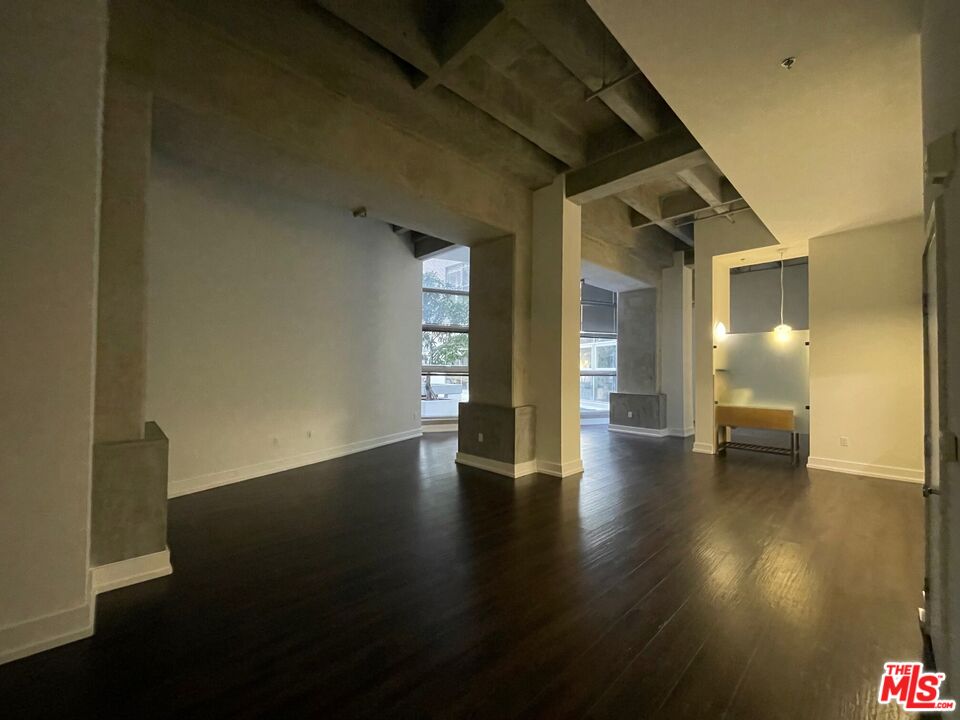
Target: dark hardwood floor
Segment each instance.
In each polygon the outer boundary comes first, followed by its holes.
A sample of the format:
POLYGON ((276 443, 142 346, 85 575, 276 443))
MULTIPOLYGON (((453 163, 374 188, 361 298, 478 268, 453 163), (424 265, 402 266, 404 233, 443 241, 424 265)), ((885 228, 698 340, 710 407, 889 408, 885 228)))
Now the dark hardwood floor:
POLYGON ((603 427, 587 427, 582 438, 585 473, 581 479, 530 478, 516 481, 453 465, 455 436, 437 435, 170 501, 169 533, 175 575, 100 596, 95 637, 0 667, 0 717, 409 718, 805 718, 816 719, 899 717, 897 707, 876 705, 876 689, 884 660, 921 658, 916 612, 922 580, 922 499, 917 485, 792 468, 784 458, 735 453, 723 460, 690 453, 681 440, 613 436, 603 427))

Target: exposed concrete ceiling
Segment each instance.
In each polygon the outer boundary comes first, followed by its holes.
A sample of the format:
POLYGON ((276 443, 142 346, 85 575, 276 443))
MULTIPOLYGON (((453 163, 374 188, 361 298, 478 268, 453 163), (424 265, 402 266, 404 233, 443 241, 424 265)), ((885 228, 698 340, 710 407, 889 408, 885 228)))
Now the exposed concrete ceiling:
MULTIPOLYGON (((479 168, 534 188, 545 186, 561 172, 569 172, 568 184, 580 188, 570 196, 580 204, 593 204, 605 199, 631 209, 626 231, 634 244, 693 242, 689 221, 743 204, 735 190, 584 0, 472 0, 455 4, 444 0, 210 0, 166 0, 167 6, 278 65, 292 75, 321 84, 397 128, 459 154, 479 168)), ((425 233, 436 229, 410 225, 425 233)))
POLYGON ((616 292, 625 292, 633 290, 654 287, 640 280, 627 275, 586 260, 581 260, 581 278, 590 285, 616 292))
POLYGON ((922 212, 922 160, 919 69, 919 25, 922 2, 916 0, 795 0, 789 3, 751 0, 644 0, 589 0, 591 6, 713 159, 780 242, 794 244, 816 236, 915 215, 922 212), (792 70, 780 68, 780 61, 789 55, 798 58, 792 70))

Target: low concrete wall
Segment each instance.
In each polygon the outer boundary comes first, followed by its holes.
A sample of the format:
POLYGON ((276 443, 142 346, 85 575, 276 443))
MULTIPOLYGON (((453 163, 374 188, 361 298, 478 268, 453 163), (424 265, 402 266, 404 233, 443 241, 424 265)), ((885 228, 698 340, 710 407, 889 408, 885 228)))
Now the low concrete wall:
POLYGON ((93 466, 91 566, 95 567, 163 551, 167 546, 167 474, 169 441, 156 422, 147 422, 143 440, 95 443, 93 450, 93 466))
POLYGON ((532 461, 535 457, 535 407, 530 405, 514 407, 469 402, 460 404, 459 427, 459 452, 503 463, 518 464, 532 461))
POLYGON ((667 428, 666 395, 658 394, 610 393, 610 425, 648 429, 663 429, 667 428))

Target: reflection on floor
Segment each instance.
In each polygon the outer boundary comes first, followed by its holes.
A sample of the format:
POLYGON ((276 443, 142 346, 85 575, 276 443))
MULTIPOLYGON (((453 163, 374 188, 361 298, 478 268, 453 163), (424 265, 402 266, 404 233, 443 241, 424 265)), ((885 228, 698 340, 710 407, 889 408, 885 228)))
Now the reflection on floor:
POLYGON ((922 504, 918 487, 793 468, 780 457, 733 454, 725 460, 690 453, 683 440, 616 436, 597 426, 583 431, 583 479, 529 478, 514 482, 481 471, 454 467, 455 436, 440 434, 174 500, 169 509, 174 576, 101 596, 95 637, 0 668, 4 717, 395 717, 468 717, 859 718, 896 716, 895 708, 876 705, 876 687, 885 659, 917 659, 921 651, 915 616, 922 575, 922 504))

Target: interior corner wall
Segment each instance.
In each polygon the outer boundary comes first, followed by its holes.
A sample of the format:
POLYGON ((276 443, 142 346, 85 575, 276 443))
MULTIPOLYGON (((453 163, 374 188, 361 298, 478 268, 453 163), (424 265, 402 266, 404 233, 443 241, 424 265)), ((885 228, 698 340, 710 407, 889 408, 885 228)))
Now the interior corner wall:
POLYGON ((100 200, 100 157, 107 9, 103 0, 79 3, 68 0, 40 0, 0 4, 0 156, 0 216, 4 220, 0 248, 0 324, 4 335, 0 348, 0 663, 91 634, 93 618, 89 581, 89 562, 97 237, 100 200))
MULTIPOLYGON (((960 4, 953 0, 925 0, 921 35, 924 143, 928 144, 951 132, 960 133, 960 46, 960 4)), ((948 697, 957 697, 960 669, 960 573, 957 560, 960 556, 960 464, 949 463, 941 484, 935 521, 940 526, 944 541, 942 548, 937 548, 945 573, 937 580, 942 586, 942 616, 946 623, 945 633, 934 639, 937 668, 947 674, 948 697)), ((960 336, 957 319, 960 314, 960 187, 960 168, 955 168, 952 181, 947 188, 928 188, 925 204, 928 212, 934 196, 942 193, 941 209, 944 213, 947 246, 945 274, 949 279, 946 301, 950 330, 947 339, 948 362, 946 383, 951 393, 947 401, 948 423, 953 432, 960 432, 960 336)))
POLYGON ((348 210, 306 201, 224 175, 198 170, 155 154, 148 196, 147 418, 161 425, 170 440, 170 493, 176 495, 316 462, 419 434, 421 266, 405 243, 384 223, 371 219, 354 219, 348 210))
POLYGON ((695 438, 694 451, 714 454, 715 448, 713 355, 713 326, 718 319, 728 320, 729 304, 729 270, 725 265, 720 272, 715 271, 715 257, 739 251, 778 244, 773 236, 751 211, 735 215, 733 224, 725 218, 716 218, 699 222, 696 227, 694 332, 695 438), (717 279, 724 284, 724 288, 714 288, 717 279), (715 308, 717 300, 720 306, 715 308))
POLYGON ((923 481, 923 434, 922 253, 925 239, 922 221, 918 218, 811 239, 809 244, 810 312, 810 385, 811 429, 809 466, 918 481, 923 481), (848 438, 848 445, 842 447, 840 437, 848 438))

